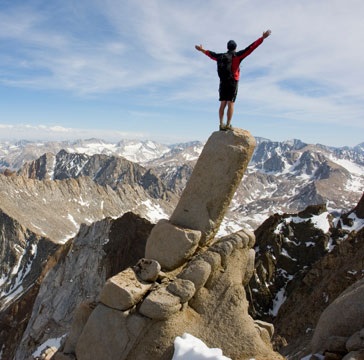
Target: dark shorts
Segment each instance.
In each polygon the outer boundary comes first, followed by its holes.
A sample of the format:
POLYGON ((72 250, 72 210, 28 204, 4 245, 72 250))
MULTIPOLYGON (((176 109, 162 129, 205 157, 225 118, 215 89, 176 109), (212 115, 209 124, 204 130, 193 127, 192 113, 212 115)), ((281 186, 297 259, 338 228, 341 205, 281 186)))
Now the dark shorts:
POLYGON ((230 101, 235 102, 236 97, 238 92, 238 82, 239 81, 231 79, 233 80, 224 81, 220 81, 219 92, 219 100, 222 101, 230 101))

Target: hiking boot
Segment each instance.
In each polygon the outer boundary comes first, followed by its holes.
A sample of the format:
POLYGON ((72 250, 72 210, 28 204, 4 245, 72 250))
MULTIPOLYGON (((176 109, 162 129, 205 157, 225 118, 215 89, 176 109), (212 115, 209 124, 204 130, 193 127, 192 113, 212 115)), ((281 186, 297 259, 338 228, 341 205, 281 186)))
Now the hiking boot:
POLYGON ((225 130, 234 130, 234 129, 231 124, 227 125, 226 124, 225 130))
POLYGON ((220 131, 226 131, 227 129, 228 128, 224 125, 220 125, 219 128, 220 131))

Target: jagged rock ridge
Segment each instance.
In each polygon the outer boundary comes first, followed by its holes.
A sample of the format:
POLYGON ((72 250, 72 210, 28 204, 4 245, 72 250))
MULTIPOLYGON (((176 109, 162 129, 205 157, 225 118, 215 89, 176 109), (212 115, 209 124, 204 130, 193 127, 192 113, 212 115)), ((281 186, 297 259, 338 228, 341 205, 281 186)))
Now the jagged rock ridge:
POLYGON ((168 199, 173 198, 172 194, 166 190, 164 185, 153 172, 152 170, 148 170, 137 164, 120 157, 97 154, 91 156, 80 153, 69 153, 63 149, 55 155, 48 153, 44 154, 38 159, 24 164, 17 174, 34 179, 43 180, 62 180, 72 178, 76 179, 80 177, 89 177, 98 184, 105 186, 110 186, 113 190, 125 184, 133 187, 138 186, 142 187, 148 194, 154 198, 168 199))
POLYGON ((333 302, 345 289, 364 277, 363 258, 364 250, 363 246, 364 218, 361 211, 364 201, 364 194, 355 209, 346 213, 328 212, 325 205, 308 207, 305 211, 298 214, 273 215, 256 230, 256 248, 257 253, 254 274, 247 289, 251 306, 250 312, 255 317, 274 322, 277 336, 277 348, 288 343, 281 351, 291 359, 299 360, 310 351, 309 342, 321 314, 329 304, 333 302))
POLYGON ((36 233, 46 236, 55 242, 64 242, 76 234, 81 223, 91 223, 108 216, 116 217, 129 210, 134 210, 138 213, 143 213, 143 202, 152 199, 141 191, 128 185, 114 190, 109 187, 97 185, 90 177, 82 177, 75 179, 68 179, 61 181, 42 181, 29 179, 19 176, 6 177, 0 174, 0 199, 1 209, 9 216, 15 219, 25 227, 36 233))

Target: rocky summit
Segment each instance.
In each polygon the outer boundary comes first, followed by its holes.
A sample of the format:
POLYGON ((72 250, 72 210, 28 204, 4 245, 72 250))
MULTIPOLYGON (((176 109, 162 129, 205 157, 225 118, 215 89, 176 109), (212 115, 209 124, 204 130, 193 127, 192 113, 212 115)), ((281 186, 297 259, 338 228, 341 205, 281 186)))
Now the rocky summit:
MULTIPOLYGON (((223 153, 231 151, 242 154, 232 160, 235 176, 228 174, 225 181, 226 185, 214 186, 220 183, 211 172, 217 168, 205 165, 206 158, 202 156, 196 166, 197 176, 192 175, 186 190, 193 193, 183 195, 198 202, 196 206, 209 210, 210 222, 213 226, 206 232, 205 213, 201 215, 201 221, 193 223, 193 229, 189 228, 186 222, 181 226, 184 217, 173 216, 161 225, 158 232, 152 231, 147 241, 146 255, 155 254, 159 260, 158 253, 148 250, 148 243, 152 241, 156 248, 167 253, 169 257, 176 258, 183 248, 184 257, 174 263, 166 265, 149 256, 140 260, 134 265, 108 279, 101 290, 98 301, 92 308, 85 303, 79 307, 68 336, 66 337, 60 350, 54 355, 54 359, 165 359, 171 359, 173 354, 173 341, 176 336, 188 332, 200 338, 210 346, 221 348, 226 355, 234 359, 283 359, 278 353, 274 353, 270 340, 273 334, 273 327, 267 323, 254 321, 248 314, 248 305, 244 288, 253 273, 255 252, 251 249, 255 241, 254 234, 244 229, 230 236, 215 240, 212 234, 216 231, 216 221, 222 218, 221 213, 225 211, 236 187, 239 183, 254 146, 254 140, 248 132, 235 130, 231 132, 219 132, 212 134, 207 144, 207 152, 211 148, 219 149, 223 153), (208 178, 211 185, 209 193, 210 199, 217 199, 214 204, 203 196, 200 205, 198 197, 199 186, 193 182, 200 182, 208 178), (230 191, 226 192, 227 183, 232 183, 230 191), (210 239, 201 243, 202 235, 208 234, 204 239, 210 239)), ((187 202, 189 210, 195 208, 191 202, 187 202)))
POLYGON ((223 137, 219 132, 215 132, 209 139, 202 152, 186 187, 174 211, 171 216, 168 224, 163 221, 157 224, 148 241, 145 256, 157 259, 163 267, 170 270, 176 268, 188 259, 189 255, 193 254, 198 247, 206 246, 214 237, 224 217, 226 211, 247 167, 255 146, 255 140, 248 132, 241 130, 228 131, 223 137), (171 247, 174 253, 169 255, 171 247))

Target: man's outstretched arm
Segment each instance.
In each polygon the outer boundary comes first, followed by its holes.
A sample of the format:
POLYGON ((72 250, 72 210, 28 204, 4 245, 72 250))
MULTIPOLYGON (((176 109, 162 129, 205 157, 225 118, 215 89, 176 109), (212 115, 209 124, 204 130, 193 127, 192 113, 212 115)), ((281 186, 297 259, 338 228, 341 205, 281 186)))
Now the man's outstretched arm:
POLYGON ((211 59, 216 61, 217 59, 217 54, 209 50, 204 49, 202 45, 195 45, 196 50, 197 50, 203 53, 207 56, 211 58, 211 59))
POLYGON ((267 38, 267 37, 271 35, 271 30, 268 30, 263 32, 262 36, 243 50, 237 52, 237 56, 241 59, 243 59, 252 53, 258 46, 262 44, 263 40, 267 38))
POLYGON ((264 34, 262 35, 263 39, 264 39, 271 35, 271 30, 268 30, 262 33, 264 34))
POLYGON ((207 51, 208 50, 205 50, 201 44, 199 45, 195 45, 196 50, 197 50, 204 53, 205 55, 207 51))

